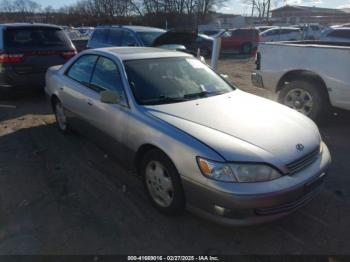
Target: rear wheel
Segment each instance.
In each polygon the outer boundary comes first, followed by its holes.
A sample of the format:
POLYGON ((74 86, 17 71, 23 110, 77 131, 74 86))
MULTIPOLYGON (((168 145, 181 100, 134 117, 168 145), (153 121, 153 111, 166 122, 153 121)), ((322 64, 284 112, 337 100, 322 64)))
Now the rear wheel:
POLYGON ((68 124, 67 117, 66 117, 62 103, 57 99, 56 98, 53 104, 54 111, 57 124, 59 130, 64 133, 67 133, 68 129, 68 124))
POLYGON ((140 169, 144 179, 145 188, 152 203, 160 212, 170 215, 178 215, 183 212, 185 205, 185 199, 180 176, 172 162, 164 153, 156 149, 154 149, 147 152, 143 158, 140 169))
POLYGON ((289 83, 285 84, 279 94, 279 102, 307 116, 316 121, 319 121, 324 119, 329 111, 329 104, 328 95, 322 86, 317 84, 317 82, 313 82, 304 80, 296 80, 289 83))

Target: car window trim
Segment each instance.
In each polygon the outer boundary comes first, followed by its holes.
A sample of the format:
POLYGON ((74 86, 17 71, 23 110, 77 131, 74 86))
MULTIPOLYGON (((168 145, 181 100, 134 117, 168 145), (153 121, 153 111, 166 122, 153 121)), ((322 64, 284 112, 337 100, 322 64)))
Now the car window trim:
MULTIPOLYGON (((90 87, 91 85, 92 78, 95 72, 96 67, 98 62, 100 58, 104 58, 109 60, 113 62, 116 66, 117 67, 121 82, 122 91, 123 93, 119 95, 122 95, 125 101, 125 104, 119 104, 125 107, 130 107, 129 104, 125 87, 122 75, 120 66, 118 66, 118 63, 117 63, 112 59, 104 55, 99 54, 97 59, 94 65, 89 81, 89 86, 86 88, 88 88, 98 94, 99 94, 98 92, 90 87)), ((114 90, 110 90, 103 87, 100 87, 106 91, 112 91, 114 90)))
POLYGON ((99 55, 93 54, 86 54, 79 56, 76 60, 71 63, 64 73, 65 76, 70 79, 80 84, 85 87, 89 88, 90 82, 91 82, 92 74, 93 73, 97 62, 99 57, 99 55), (96 56, 97 58, 94 64, 91 75, 90 74, 88 85, 69 76, 68 74, 70 70, 76 62, 84 56, 96 56))

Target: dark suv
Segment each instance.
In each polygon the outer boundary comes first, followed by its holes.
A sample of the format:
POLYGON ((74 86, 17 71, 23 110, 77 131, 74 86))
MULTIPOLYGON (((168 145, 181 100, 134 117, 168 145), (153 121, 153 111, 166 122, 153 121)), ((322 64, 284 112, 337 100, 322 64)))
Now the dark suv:
POLYGON ((76 50, 71 41, 61 28, 57 26, 42 24, 12 23, 14 24, 0 24, 0 92, 9 91, 13 89, 21 89, 31 87, 36 87, 43 88, 45 83, 45 74, 47 69, 51 66, 64 64, 69 59, 76 54, 76 50))

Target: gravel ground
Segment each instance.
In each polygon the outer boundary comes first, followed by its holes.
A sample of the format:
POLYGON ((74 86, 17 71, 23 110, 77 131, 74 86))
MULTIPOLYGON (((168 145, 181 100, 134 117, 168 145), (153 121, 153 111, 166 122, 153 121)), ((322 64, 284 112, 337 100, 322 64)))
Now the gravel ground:
MULTIPOLYGON (((284 219, 270 224, 251 227, 238 227, 230 228, 218 226, 186 212, 183 216, 173 218, 161 215, 152 208, 144 193, 140 179, 132 172, 123 168, 118 162, 82 136, 74 133, 67 136, 60 134, 56 128, 54 118, 43 95, 22 95, 10 100, 0 101, 0 254, 194 254, 332 254, 336 255, 350 254, 350 168, 348 164, 350 149, 350 113, 341 113, 334 117, 327 126, 321 127, 321 132, 332 153, 333 161, 324 189, 316 199, 296 213, 284 219)), ((274 95, 261 89, 253 88, 250 83, 250 74, 254 66, 252 61, 226 59, 220 62, 219 72, 228 74, 243 90, 273 99, 274 95)))

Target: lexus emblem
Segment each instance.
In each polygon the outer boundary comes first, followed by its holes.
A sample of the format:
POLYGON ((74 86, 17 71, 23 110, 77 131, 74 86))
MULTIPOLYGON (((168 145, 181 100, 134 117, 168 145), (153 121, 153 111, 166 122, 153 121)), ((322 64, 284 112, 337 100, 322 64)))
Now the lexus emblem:
POLYGON ((298 151, 303 151, 304 149, 304 145, 300 144, 298 144, 297 143, 296 148, 298 151))

